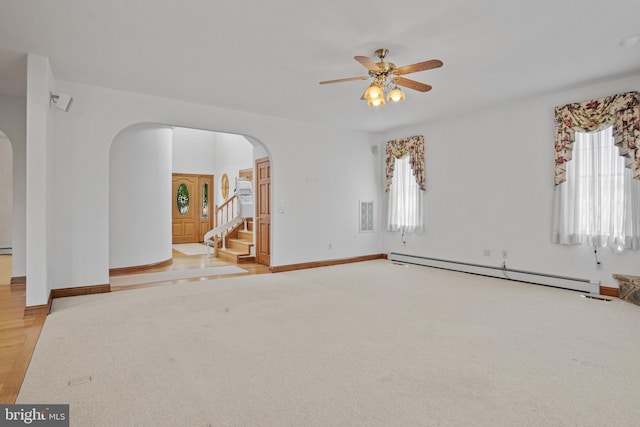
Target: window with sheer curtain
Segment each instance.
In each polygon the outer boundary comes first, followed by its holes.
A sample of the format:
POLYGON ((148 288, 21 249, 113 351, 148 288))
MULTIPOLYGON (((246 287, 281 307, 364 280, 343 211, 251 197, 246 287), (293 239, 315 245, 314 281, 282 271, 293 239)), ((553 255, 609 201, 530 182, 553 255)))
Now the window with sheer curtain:
POLYGON ((400 231, 404 233, 421 232, 423 228, 423 192, 419 186, 412 168, 409 155, 399 158, 395 158, 394 170, 389 192, 388 217, 388 231, 400 231))
POLYGON ((625 159, 614 144, 614 139, 611 125, 607 128, 592 132, 575 131, 575 140, 572 151, 572 160, 566 164, 566 181, 556 187, 554 205, 554 224, 553 237, 554 243, 565 244, 580 244, 598 247, 608 247, 615 252, 620 252, 626 249, 638 249, 640 245, 640 181, 632 179, 631 169, 625 167, 625 159))

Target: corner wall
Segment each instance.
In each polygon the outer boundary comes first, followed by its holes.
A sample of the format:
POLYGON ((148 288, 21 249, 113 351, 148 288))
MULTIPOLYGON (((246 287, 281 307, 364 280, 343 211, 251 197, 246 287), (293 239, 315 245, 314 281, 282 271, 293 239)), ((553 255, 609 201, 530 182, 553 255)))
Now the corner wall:
MULTIPOLYGON (((501 266, 503 250, 507 252, 507 267, 517 269, 601 281, 602 286, 617 287, 616 281, 610 276, 614 273, 640 275, 640 252, 632 251, 617 256, 607 249, 597 250, 603 269, 597 269, 592 248, 583 246, 559 246, 551 243, 554 153, 554 106, 640 89, 640 75, 516 101, 508 104, 480 109, 475 113, 445 120, 402 128, 386 133, 381 146, 388 140, 421 134, 426 138, 426 163, 425 232, 420 235, 409 235, 404 247, 397 233, 384 232, 384 247, 386 252, 395 252, 484 265, 501 266), (484 256, 485 249, 490 250, 490 256, 484 256)), ((382 195, 385 207, 388 198, 382 195)))

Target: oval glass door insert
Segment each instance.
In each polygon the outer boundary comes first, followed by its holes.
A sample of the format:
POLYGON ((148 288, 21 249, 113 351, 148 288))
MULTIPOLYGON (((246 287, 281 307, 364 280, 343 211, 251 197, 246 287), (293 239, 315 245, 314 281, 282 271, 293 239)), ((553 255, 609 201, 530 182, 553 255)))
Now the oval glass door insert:
POLYGON ((189 192, 187 187, 184 183, 180 184, 177 190, 177 198, 176 200, 178 212, 182 215, 185 215, 189 210, 190 200, 189 196, 189 192))

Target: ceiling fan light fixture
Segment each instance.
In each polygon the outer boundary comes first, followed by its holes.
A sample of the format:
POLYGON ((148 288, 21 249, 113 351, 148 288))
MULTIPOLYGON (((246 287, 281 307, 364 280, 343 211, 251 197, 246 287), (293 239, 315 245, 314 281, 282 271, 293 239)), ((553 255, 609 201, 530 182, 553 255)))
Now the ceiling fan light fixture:
POLYGON ((404 75, 438 68, 443 66, 443 62, 437 59, 433 59, 399 67, 393 63, 385 61, 385 57, 390 52, 386 49, 379 49, 374 52, 381 61, 377 62, 366 56, 356 56, 353 58, 368 70, 368 76, 363 76, 321 81, 320 84, 325 84, 373 79, 361 97, 362 100, 367 100, 369 106, 381 106, 385 104, 385 100, 394 103, 405 101, 405 92, 397 86, 400 86, 421 92, 426 92, 432 89, 430 85, 403 77, 404 75))
POLYGON ((370 99, 368 101, 368 105, 371 106, 375 107, 382 106, 385 104, 385 101, 383 96, 381 96, 376 98, 370 99))
POLYGON ((383 91, 374 81, 367 89, 364 95, 364 96, 367 100, 371 100, 379 98, 383 98, 384 94, 383 95, 383 91))
POLYGON ((404 92, 398 87, 396 86, 388 93, 387 98, 387 100, 391 102, 401 102, 405 100, 405 96, 404 92))

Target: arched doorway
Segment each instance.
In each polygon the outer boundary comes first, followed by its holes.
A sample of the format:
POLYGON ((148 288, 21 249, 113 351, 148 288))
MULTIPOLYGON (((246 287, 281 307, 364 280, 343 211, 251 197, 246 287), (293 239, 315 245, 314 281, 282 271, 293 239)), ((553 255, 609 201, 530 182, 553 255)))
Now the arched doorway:
MULTIPOLYGON (((224 203, 221 188, 223 174, 228 177, 230 193, 232 193, 241 170, 254 167, 255 158, 268 158, 269 154, 260 141, 239 135, 153 123, 142 123, 125 128, 118 133, 111 144, 109 166, 109 219, 110 271, 150 267, 170 263, 173 255, 172 248, 171 208, 173 197, 171 186, 171 178, 173 173, 200 174, 210 174, 215 176, 210 207, 224 203), (240 149, 242 142, 249 147, 240 149)), ((171 268, 175 270, 181 267, 174 264, 171 268)))

